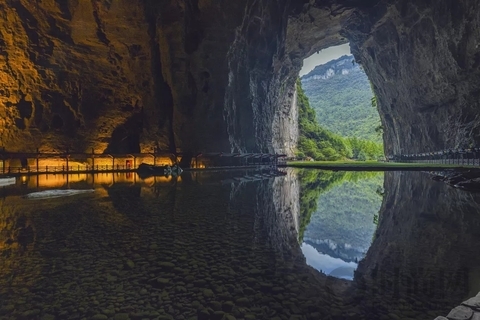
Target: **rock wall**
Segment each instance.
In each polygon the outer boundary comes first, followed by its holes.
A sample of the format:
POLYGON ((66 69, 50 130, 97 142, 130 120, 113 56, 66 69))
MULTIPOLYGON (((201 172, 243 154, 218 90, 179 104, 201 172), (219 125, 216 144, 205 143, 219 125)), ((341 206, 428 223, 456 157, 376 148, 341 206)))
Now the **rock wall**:
POLYGON ((480 121, 476 116, 480 83, 477 78, 480 64, 478 44, 479 4, 472 0, 411 1, 403 0, 338 0, 334 2, 245 0, 227 4, 206 0, 79 0, 57 1, 1 0, 0 5, 0 74, 0 145, 9 150, 59 150, 125 152, 150 151, 154 146, 171 151, 240 151, 293 153, 298 137, 294 85, 304 58, 322 49, 350 41, 355 58, 362 64, 373 84, 379 103, 388 154, 466 146, 475 142, 480 121))
POLYGON ((449 148, 468 147, 478 141, 479 127, 478 114, 480 87, 479 75, 480 59, 479 35, 480 9, 478 1, 463 0, 419 1, 381 1, 372 9, 356 11, 348 21, 345 32, 350 41, 353 54, 362 65, 373 84, 379 103, 379 109, 385 132, 386 154, 394 154, 433 151, 449 148))
POLYGON ((435 320, 443 320, 463 318, 477 319, 480 317, 480 312, 478 311, 478 307, 480 303, 480 292, 476 296, 469 299, 463 302, 462 301, 462 305, 456 307, 450 311, 447 317, 440 316, 435 318, 435 320))
MULTIPOLYGON (((197 151, 241 149, 272 150, 272 126, 275 111, 263 107, 267 87, 253 88, 254 83, 262 81, 252 75, 271 73, 271 52, 282 42, 264 43, 265 38, 255 40, 260 25, 264 25, 268 34, 279 31, 287 11, 278 15, 281 6, 270 8, 265 4, 246 1, 226 6, 208 1, 99 1, 17 1, 0 1, 0 12, 3 16, 0 37, 0 76, 3 86, 0 92, 0 145, 11 151, 32 150, 40 147, 42 151, 63 150, 89 151, 130 152, 146 151, 156 146, 163 149, 197 151), (257 50, 264 51, 265 58, 247 57, 257 50), (234 80, 244 76, 253 77, 251 83, 234 80), (245 101, 239 101, 232 96, 247 97, 245 101), (263 21, 273 16, 277 17, 275 21, 263 21), (254 107, 243 105, 248 101, 253 103, 254 107), (263 91, 262 96, 254 97, 258 91, 263 91), (243 15, 260 14, 257 18, 243 15), (226 89, 229 85, 235 85, 234 89, 226 89)), ((278 115, 275 120, 278 126, 284 126, 278 115)), ((286 103, 284 113, 289 113, 290 103, 286 103)))
POLYGON ((403 318, 409 317, 414 319, 433 318, 440 314, 446 314, 457 304, 478 293, 480 289, 478 261, 476 253, 479 249, 480 234, 477 229, 480 224, 480 196, 454 188, 443 183, 431 180, 427 174, 419 172, 385 172, 385 192, 383 203, 379 213, 379 224, 372 244, 363 260, 359 262, 354 281, 353 300, 364 309, 361 313, 370 314, 370 318, 378 318, 391 313, 403 318), (373 311, 369 306, 378 305, 373 311))
MULTIPOLYGON (((3 16, 0 37, 0 78, 4 85, 0 93, 0 145, 11 151, 27 150, 56 151, 68 149, 78 151, 134 152, 151 150, 155 146, 170 151, 245 151, 293 153, 298 136, 294 84, 304 57, 316 50, 347 41, 338 35, 339 25, 337 15, 328 8, 321 9, 315 4, 302 5, 285 0, 279 2, 246 0, 227 5, 206 0, 194 1, 113 0, 41 1, 12 0, 0 2, 0 12, 3 16), (327 16, 333 19, 336 27, 328 28, 327 16)), ((340 17, 344 20, 348 15, 341 12, 340 17)))
MULTIPOLYGON (((1 26, 0 37, 0 78, 3 86, 0 92, 0 144, 8 150, 34 150, 39 147, 44 151, 69 149, 88 152, 93 147, 97 152, 106 149, 114 136, 124 142, 113 151, 138 151, 143 119, 153 120, 157 117, 146 117, 160 111, 151 109, 156 104, 154 90, 151 42, 144 7, 137 2, 123 1, 51 1, 0 1, 1 26)), ((162 132, 162 127, 149 124, 146 129, 162 132)))

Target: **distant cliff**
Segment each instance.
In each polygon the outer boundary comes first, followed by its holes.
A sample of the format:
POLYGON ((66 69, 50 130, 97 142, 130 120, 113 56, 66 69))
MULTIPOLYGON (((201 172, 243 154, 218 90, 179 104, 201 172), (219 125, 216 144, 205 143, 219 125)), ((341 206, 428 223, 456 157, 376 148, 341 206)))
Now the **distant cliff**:
POLYGON ((330 78, 336 75, 346 75, 352 72, 361 72, 366 76, 361 70, 358 64, 354 64, 354 57, 351 55, 344 55, 337 59, 332 60, 325 64, 316 66, 312 71, 302 77, 302 82, 305 82, 313 80, 325 80, 330 78))
POLYGON ((319 123, 326 128, 337 134, 344 136, 350 136, 380 142, 382 141, 380 134, 374 130, 380 125, 380 119, 377 110, 371 106, 371 99, 373 95, 368 78, 359 65, 354 62, 354 57, 345 55, 337 59, 322 65, 316 66, 312 71, 301 78, 303 87, 312 107, 315 109, 319 123))

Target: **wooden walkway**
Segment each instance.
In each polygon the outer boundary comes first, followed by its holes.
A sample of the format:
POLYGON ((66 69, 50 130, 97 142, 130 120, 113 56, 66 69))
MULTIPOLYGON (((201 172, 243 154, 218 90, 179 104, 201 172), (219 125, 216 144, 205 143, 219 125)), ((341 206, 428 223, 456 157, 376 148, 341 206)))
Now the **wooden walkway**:
MULTIPOLYGON (((188 155, 181 153, 174 154, 170 152, 160 151, 149 153, 109 154, 89 153, 74 153, 66 152, 62 153, 22 152, 7 152, 0 149, 0 174, 16 175, 35 174, 59 174, 113 172, 135 172, 139 164, 144 163, 155 165, 172 165, 181 163, 182 158, 188 155)), ((244 168, 254 168, 258 166, 276 166, 284 162, 280 160, 287 155, 256 153, 229 153, 218 152, 214 153, 197 153, 193 156, 189 153, 188 158, 183 160, 182 170, 210 170, 244 168)))

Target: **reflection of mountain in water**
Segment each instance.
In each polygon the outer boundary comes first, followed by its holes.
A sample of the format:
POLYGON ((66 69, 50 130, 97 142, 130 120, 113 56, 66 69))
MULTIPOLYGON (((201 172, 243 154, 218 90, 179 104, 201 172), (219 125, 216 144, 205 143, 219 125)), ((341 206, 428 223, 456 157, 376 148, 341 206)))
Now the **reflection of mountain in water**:
MULTIPOLYGON (((367 173, 351 172, 335 173, 316 171, 317 177, 308 181, 324 181, 315 188, 309 189, 314 183, 303 183, 302 199, 310 199, 309 203, 301 203, 305 227, 302 240, 303 244, 315 249, 321 255, 342 260, 345 263, 356 263, 363 258, 371 243, 376 226, 373 221, 380 208, 382 199, 377 193, 377 189, 383 185, 383 173, 367 173), (314 204, 311 198, 317 196, 314 204)), ((300 174, 300 180, 307 175, 300 174)), ((353 266, 343 266, 349 269, 353 266)))
POLYGON ((307 243, 303 243, 301 247, 302 252, 306 259, 306 263, 315 269, 325 274, 333 276, 339 278, 349 280, 353 280, 354 272, 353 272, 357 267, 357 263, 351 262, 346 262, 339 258, 333 257, 327 254, 323 254, 307 243))
POLYGON ((364 257, 366 251, 359 250, 355 248, 348 244, 338 244, 333 241, 334 240, 326 239, 325 240, 304 238, 304 243, 309 245, 316 249, 319 253, 323 253, 328 255, 332 257, 341 259, 346 262, 354 262, 356 263, 364 257))
MULTIPOLYGON (((229 184, 220 183, 230 174, 201 173, 183 176, 175 182, 156 183, 152 180, 131 184, 94 185, 96 191, 87 202, 77 197, 28 201, 17 195, 7 196, 0 200, 0 301, 0 318, 25 319, 55 318, 59 319, 92 318, 92 314, 100 314, 105 306, 118 302, 119 308, 129 303, 124 315, 139 318, 135 308, 142 310, 149 303, 151 310, 167 310, 163 315, 156 314, 154 318, 177 319, 197 319, 197 308, 191 306, 196 303, 223 306, 227 300, 233 318, 244 318, 243 314, 250 314, 253 319, 272 319, 278 313, 272 308, 258 308, 259 304, 276 303, 279 296, 290 303, 280 306, 279 312, 293 318, 306 312, 310 319, 326 318, 333 306, 331 293, 325 289, 326 277, 307 266, 297 241, 297 227, 299 184, 296 176, 291 170, 286 175, 268 178, 261 176, 229 184), (51 305, 52 300, 60 306, 90 305, 91 298, 99 302, 93 309, 79 311, 51 305), (17 301, 34 301, 39 311, 33 316, 29 316, 31 305, 17 301), (168 294, 168 300, 159 298, 159 291, 168 294)), ((249 173, 245 177, 257 175, 249 173)))
MULTIPOLYGON (((348 199, 339 197, 339 191, 346 182, 365 187, 371 176, 315 171, 298 177, 292 169, 286 169, 287 175, 275 178, 227 184, 220 183, 228 174, 199 173, 186 175, 175 181, 167 179, 137 180, 119 176, 94 176, 95 180, 73 182, 74 175, 65 180, 38 181, 39 189, 91 185, 96 191, 87 198, 71 197, 34 201, 29 201, 19 196, 37 189, 29 184, 5 187, 17 190, 0 199, 0 318, 25 319, 68 319, 92 317, 93 312, 100 314, 113 301, 120 309, 128 302, 140 309, 149 304, 153 310, 165 310, 165 314, 156 317, 175 319, 199 317, 195 304, 229 306, 236 319, 248 314, 255 319, 287 318, 292 319, 434 319, 480 291, 480 194, 465 192, 431 180, 427 175, 417 172, 390 172, 385 175, 385 195, 374 240, 365 256, 358 264, 340 257, 357 246, 351 226, 362 224, 353 219, 346 219, 343 212, 319 210, 330 198, 347 207, 360 207, 352 193, 348 199), (321 215, 325 234, 313 238, 310 225, 300 246, 297 240, 297 228, 309 221, 316 223, 321 215), (73 311, 72 300, 79 305, 91 305, 92 298, 99 303, 89 311, 73 311), (30 317, 32 305, 23 301, 33 301, 38 316, 30 317), (302 219, 297 221, 300 194, 302 219), (168 292, 168 299, 159 299, 159 292, 168 292)), ((365 225, 372 223, 371 216, 352 211, 365 219, 365 225)), ((127 309, 133 320, 138 314, 132 309, 127 309)))
POLYGON ((356 268, 353 267, 343 266, 332 271, 329 275, 339 278, 346 279, 352 279, 353 281, 354 272, 356 268))

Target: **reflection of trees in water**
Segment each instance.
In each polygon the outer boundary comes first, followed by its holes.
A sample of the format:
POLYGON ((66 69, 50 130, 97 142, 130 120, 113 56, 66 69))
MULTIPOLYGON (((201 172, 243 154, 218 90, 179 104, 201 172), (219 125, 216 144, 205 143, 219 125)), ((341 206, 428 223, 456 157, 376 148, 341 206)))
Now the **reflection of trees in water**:
MULTIPOLYGON (((0 244, 4 244, 7 236, 17 243, 17 249, 22 242, 27 248, 22 255, 19 250, 11 250, 12 257, 0 256, 0 288, 25 283, 25 276, 32 278, 32 287, 43 288, 45 283, 52 282, 50 275, 55 272, 54 285, 72 282, 71 273, 59 270, 67 264, 100 274, 93 266, 105 271, 123 263, 118 257, 132 258, 136 253, 143 258, 151 256, 181 264, 195 260, 203 269, 198 274, 209 275, 210 269, 225 265, 233 270, 231 282, 239 285, 255 271, 255 283, 269 283, 284 287, 289 296, 294 295, 300 309, 316 320, 339 311, 338 319, 381 319, 391 313, 401 318, 422 319, 441 314, 459 303, 476 288, 472 282, 480 278, 478 255, 480 241, 480 195, 467 193, 430 180, 420 173, 387 173, 386 190, 378 227, 378 236, 355 275, 354 288, 347 290, 349 282, 322 275, 305 265, 296 240, 294 199, 303 182, 313 189, 311 197, 316 199, 314 192, 325 191, 347 179, 357 181, 370 177, 368 174, 308 170, 299 173, 299 179, 294 175, 251 182, 228 185, 215 184, 203 185, 192 181, 171 186, 140 187, 114 186, 108 188, 108 196, 90 200, 72 198, 40 202, 35 206, 3 205, 0 217, 2 229, 0 244), (149 254, 151 244, 159 245, 154 254, 149 254), (102 259, 102 269, 93 263, 102 259), (346 305, 339 297, 345 297, 346 305)), ((77 297, 86 296, 80 290, 77 297)), ((0 247, 2 255, 6 250, 0 247)))
POLYGON ((331 189, 335 185, 339 184, 343 179, 345 172, 322 171, 318 170, 302 169, 298 171, 298 175, 300 184, 300 211, 299 242, 301 243, 303 240, 305 230, 309 223, 311 216, 316 210, 319 196, 323 193, 331 189))
MULTIPOLYGON (((69 300, 88 305, 92 296, 103 302, 104 297, 113 297, 117 294, 106 289, 125 284, 125 291, 120 293, 121 297, 138 300, 137 292, 152 283, 151 274, 159 275, 158 262, 172 261, 175 265, 175 272, 168 272, 161 276, 172 277, 171 302, 163 302, 162 306, 178 308, 177 301, 192 302, 181 292, 175 292, 173 286, 185 279, 186 271, 195 279, 205 279, 220 286, 229 283, 241 290, 250 289, 226 298, 233 301, 238 297, 250 299, 249 307, 265 303, 256 297, 269 298, 273 304, 287 302, 277 310, 280 315, 290 308, 299 314, 306 314, 309 319, 323 319, 334 309, 339 309, 338 289, 344 282, 335 280, 327 283, 325 277, 306 265, 298 244, 295 216, 298 212, 298 177, 293 173, 286 176, 230 185, 202 184, 192 181, 179 183, 175 186, 159 185, 154 187, 115 185, 96 190, 95 197, 69 198, 10 205, 12 209, 6 217, 10 230, 31 224, 35 232, 34 245, 27 245, 26 254, 0 258, 0 294, 14 287, 28 287, 30 291, 9 293, 8 301, 23 299, 36 302, 39 307, 51 313, 51 301, 57 301, 64 311, 69 300), (129 259, 136 265, 133 269, 128 263, 129 259), (46 296, 43 292, 53 293, 46 296)), ((270 318, 266 313, 257 319, 270 318)), ((19 315, 26 310, 17 309, 19 315)), ((198 300, 194 294, 191 299, 198 300)))
POLYGON ((379 175, 379 172, 355 171, 343 171, 339 172, 307 169, 301 169, 297 171, 300 184, 300 218, 299 237, 298 237, 300 244, 303 240, 305 230, 310 222, 312 214, 316 212, 320 195, 347 181, 355 183, 361 180, 370 179, 379 175))
MULTIPOLYGON (((476 294, 480 288, 480 263, 478 255, 480 248, 480 194, 466 192, 452 188, 442 183, 431 181, 426 174, 418 172, 387 172, 385 180, 384 200, 378 216, 376 236, 364 259, 360 263, 355 275, 352 289, 343 292, 345 303, 345 313, 355 314, 355 318, 376 319, 399 318, 422 319, 444 314, 467 298, 476 294)), ((307 171, 300 171, 302 227, 305 227, 312 213, 316 211, 318 196, 345 181, 346 173, 338 172, 307 171)), ((339 283, 327 277, 327 286, 338 287, 339 283)), ((358 180, 362 178, 362 174, 350 177, 358 180)))

